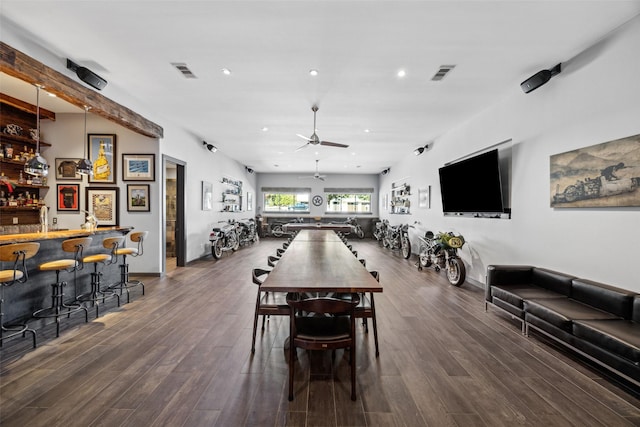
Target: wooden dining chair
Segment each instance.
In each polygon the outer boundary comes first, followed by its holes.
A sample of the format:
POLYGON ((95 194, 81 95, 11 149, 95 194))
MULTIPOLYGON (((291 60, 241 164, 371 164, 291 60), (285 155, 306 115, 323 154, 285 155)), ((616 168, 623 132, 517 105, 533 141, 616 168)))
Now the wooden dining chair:
POLYGON ((252 282, 258 286, 254 316, 253 330, 253 334, 251 352, 255 354, 255 344, 257 329, 258 317, 263 315, 261 331, 264 332, 265 328, 265 318, 272 315, 289 316, 289 307, 286 300, 286 294, 279 292, 263 292, 261 286, 264 280, 271 271, 260 268, 254 268, 252 271, 252 282))
POLYGON ((289 389, 288 400, 292 402, 294 395, 293 389, 296 354, 297 347, 309 350, 323 350, 350 349, 351 391, 351 400, 356 400, 356 355, 355 320, 354 311, 360 300, 358 294, 353 294, 349 300, 325 297, 319 297, 304 299, 299 299, 297 294, 289 294, 286 299, 290 309, 289 364, 289 389))
MULTIPOLYGON (((372 292, 359 294, 360 302, 355 308, 354 315, 357 318, 362 319, 362 323, 365 329, 365 333, 369 333, 368 323, 367 319, 372 318, 374 336, 375 352, 377 358, 379 355, 379 349, 377 327, 377 322, 375 306, 374 293, 372 292)), ((370 274, 379 282, 379 271, 370 271, 370 274)), ((347 295, 343 295, 343 299, 350 299, 351 294, 347 295)))

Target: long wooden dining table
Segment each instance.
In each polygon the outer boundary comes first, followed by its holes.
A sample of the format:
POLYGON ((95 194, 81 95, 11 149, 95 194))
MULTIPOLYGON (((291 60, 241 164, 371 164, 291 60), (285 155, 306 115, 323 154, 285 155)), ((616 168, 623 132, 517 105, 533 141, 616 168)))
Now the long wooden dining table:
POLYGON ((292 241, 274 268, 261 286, 261 290, 265 292, 329 292, 342 293, 383 292, 382 286, 358 260, 334 231, 328 230, 300 230, 292 241))

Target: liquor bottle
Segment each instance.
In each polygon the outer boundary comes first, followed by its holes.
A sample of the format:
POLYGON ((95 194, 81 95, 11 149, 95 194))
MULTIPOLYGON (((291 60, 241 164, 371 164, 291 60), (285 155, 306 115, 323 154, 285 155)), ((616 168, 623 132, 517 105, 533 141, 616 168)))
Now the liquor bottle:
POLYGON ((93 166, 93 178, 96 180, 107 180, 111 173, 110 166, 105 154, 105 143, 101 140, 98 154, 98 158, 94 161, 93 166))

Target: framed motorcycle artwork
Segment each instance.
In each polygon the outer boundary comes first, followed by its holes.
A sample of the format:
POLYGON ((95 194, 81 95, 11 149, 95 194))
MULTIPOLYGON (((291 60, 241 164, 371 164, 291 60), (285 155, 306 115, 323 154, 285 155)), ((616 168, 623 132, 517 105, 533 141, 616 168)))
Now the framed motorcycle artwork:
POLYGON ((610 207, 625 207, 640 206, 640 135, 636 135, 550 156, 550 167, 551 207, 557 208, 610 207))

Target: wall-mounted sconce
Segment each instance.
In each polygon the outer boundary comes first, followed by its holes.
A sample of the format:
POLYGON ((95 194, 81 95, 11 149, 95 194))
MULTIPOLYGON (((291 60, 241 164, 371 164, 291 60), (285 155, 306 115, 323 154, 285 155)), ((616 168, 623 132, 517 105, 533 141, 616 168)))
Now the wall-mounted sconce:
POLYGON ((202 141, 203 145, 210 151, 214 153, 217 152, 217 147, 216 147, 212 144, 207 143, 206 141, 202 141))
POLYGON ((429 144, 427 144, 421 147, 416 148, 413 153, 417 156, 421 155, 423 152, 429 149, 429 144))
POLYGON ((520 86, 524 93, 528 93, 547 83, 552 77, 560 73, 562 69, 562 64, 560 63, 548 70, 542 70, 522 82, 520 86))
POLYGON ((108 82, 104 79, 85 67, 79 65, 75 63, 69 59, 67 59, 67 68, 75 72, 79 79, 96 89, 101 90, 106 86, 108 82))
POLYGON ((381 175, 386 175, 390 172, 390 168, 388 168, 384 169, 381 173, 381 175))
POLYGON ((252 174, 254 173, 254 170, 251 168, 247 166, 245 166, 245 169, 247 173, 252 174))

